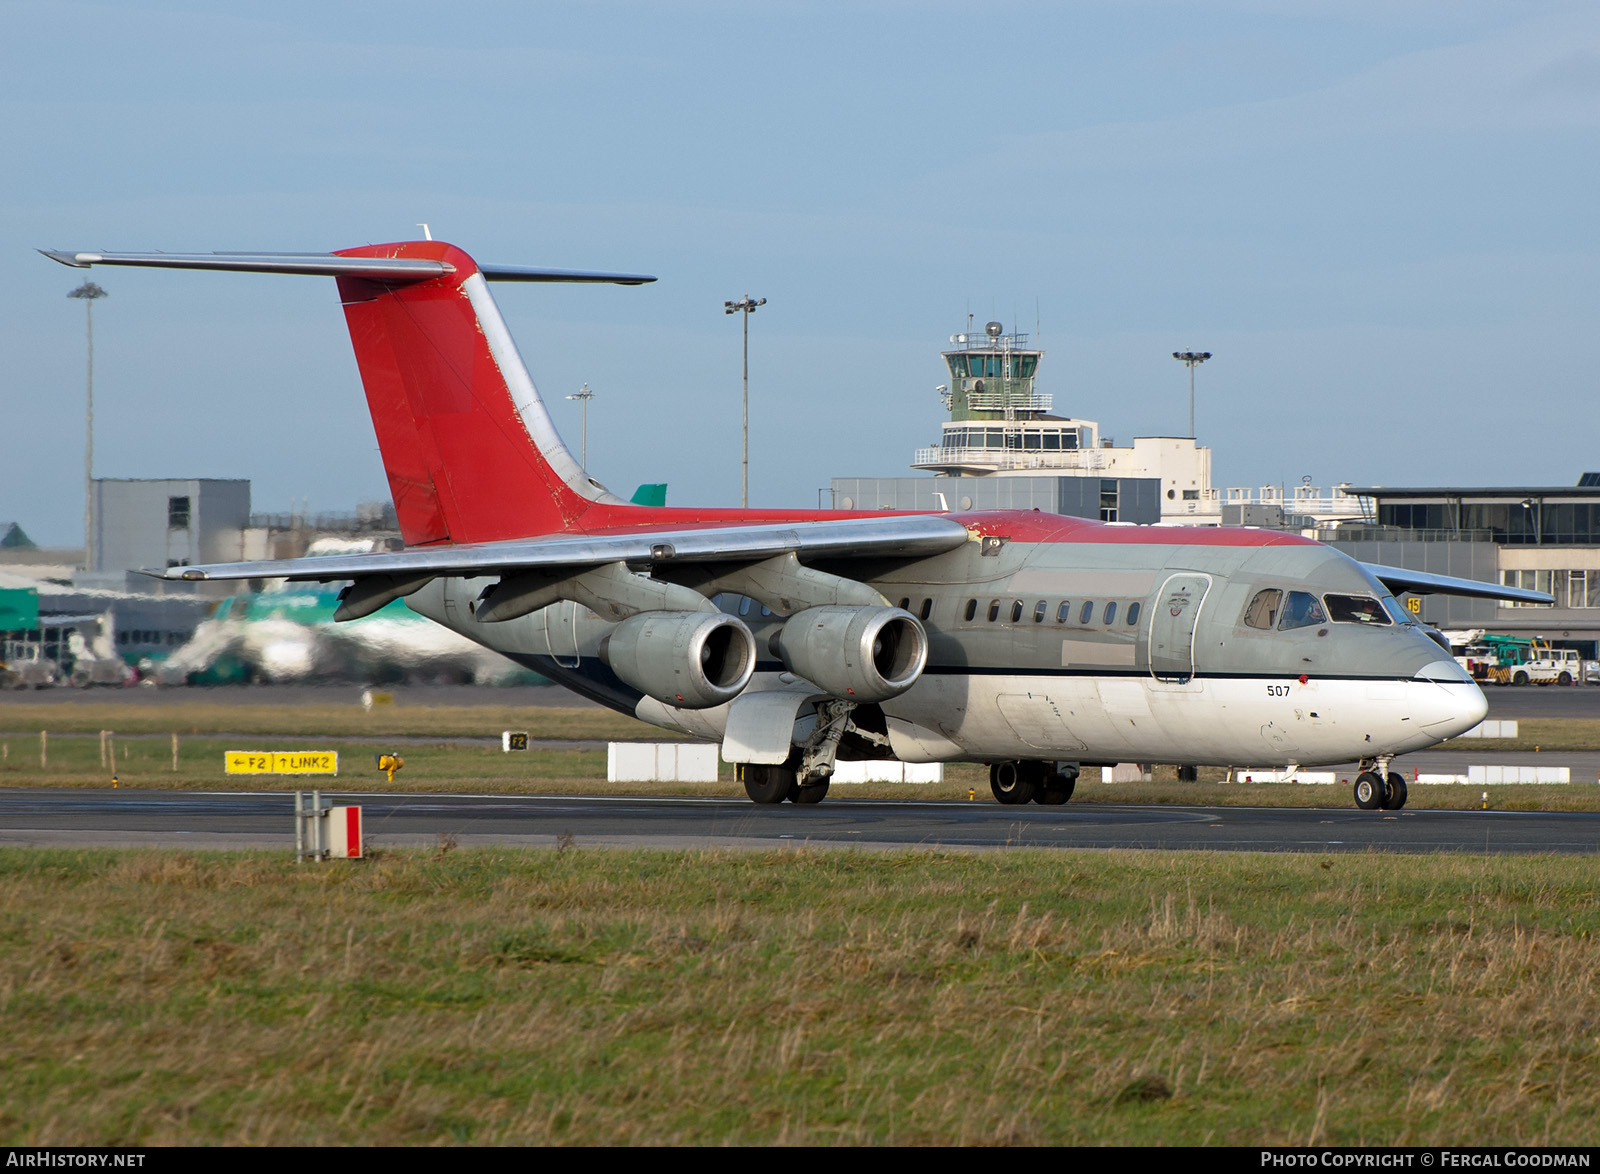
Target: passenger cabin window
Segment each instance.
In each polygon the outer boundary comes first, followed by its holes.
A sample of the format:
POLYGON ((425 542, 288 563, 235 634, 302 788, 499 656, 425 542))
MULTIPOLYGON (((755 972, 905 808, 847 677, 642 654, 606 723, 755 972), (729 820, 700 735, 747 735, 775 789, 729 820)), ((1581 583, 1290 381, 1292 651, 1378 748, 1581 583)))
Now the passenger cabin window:
POLYGON ((1329 594, 1324 597, 1329 615, 1334 622, 1379 625, 1389 625, 1391 621, 1378 600, 1371 597, 1329 594))
POLYGON ((1079 625, 1086 625, 1091 622, 1094 606, 1093 601, 1086 601, 1082 606, 1080 611, 1079 620, 1079 625))
POLYGON ((909 597, 903 597, 898 602, 897 607, 902 610, 909 610, 910 601, 909 597))
POLYGON ((1305 592, 1291 591, 1283 608, 1278 626, 1279 630, 1288 630, 1327 623, 1327 617, 1322 606, 1314 595, 1305 592))
POLYGON ((964 619, 969 622, 973 620, 975 616, 977 607, 977 603, 976 599, 969 599, 964 612, 964 619))
POLYGON ((1000 601, 996 599, 991 601, 988 611, 988 622, 995 622, 998 618, 1000 607, 1000 601))
POLYGON ((1024 604, 1019 600, 1013 602, 1011 610, 1011 622, 1016 623, 1021 620, 1024 604))
POLYGON ((738 609, 738 615, 743 616, 747 616, 751 608, 752 600, 748 597, 741 597, 738 609))
POLYGON ((1117 602, 1108 602, 1105 606, 1103 614, 1103 624, 1110 625, 1114 622, 1117 610, 1117 602))
POLYGON ((1046 600, 1039 600, 1036 605, 1034 611, 1033 619, 1035 623, 1041 623, 1045 619, 1048 608, 1046 600))
POLYGON ((1063 601, 1059 606, 1056 617, 1057 624, 1063 624, 1067 622, 1069 617, 1071 605, 1070 601, 1063 601))
POLYGON ((1281 607, 1283 592, 1277 589, 1265 589, 1257 593, 1252 599, 1246 609, 1243 621, 1246 626, 1258 629, 1270 630, 1275 627, 1281 607))
POLYGON ((928 620, 931 614, 933 602, 931 598, 923 598, 921 605, 919 618, 924 621, 928 620))
POLYGON ((1139 615, 1141 610, 1141 603, 1137 602, 1132 602, 1129 606, 1127 611, 1126 620, 1127 625, 1131 627, 1137 624, 1139 615))

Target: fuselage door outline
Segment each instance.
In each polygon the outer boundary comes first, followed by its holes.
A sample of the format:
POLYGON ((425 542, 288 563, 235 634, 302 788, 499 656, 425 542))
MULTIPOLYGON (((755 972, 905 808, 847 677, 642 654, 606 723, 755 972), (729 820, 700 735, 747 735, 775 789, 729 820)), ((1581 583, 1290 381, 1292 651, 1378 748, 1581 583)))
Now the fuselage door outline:
POLYGON ((1150 611, 1149 648, 1151 673, 1157 680, 1177 684, 1188 684, 1194 677, 1194 638, 1200 611, 1213 579, 1208 573, 1182 572, 1168 577, 1156 595, 1150 611))

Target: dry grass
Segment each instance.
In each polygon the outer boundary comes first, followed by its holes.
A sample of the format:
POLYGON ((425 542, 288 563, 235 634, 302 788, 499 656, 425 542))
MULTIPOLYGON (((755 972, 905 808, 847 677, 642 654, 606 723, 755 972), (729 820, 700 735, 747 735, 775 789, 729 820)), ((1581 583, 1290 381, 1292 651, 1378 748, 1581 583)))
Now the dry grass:
MULTIPOLYGON (((141 789, 251 789, 288 791, 320 785, 341 792, 498 793, 541 794, 579 793, 741 795, 730 766, 723 764, 717 784, 607 784, 605 751, 542 749, 507 755, 497 747, 457 743, 409 744, 379 735, 349 737, 340 725, 328 742, 290 731, 244 734, 228 740, 181 735, 178 771, 172 769, 170 734, 118 732, 114 745, 118 786, 141 789), (342 769, 337 779, 296 776, 228 776, 221 769, 225 749, 290 751, 337 749, 342 769), (407 762, 392 784, 375 766, 375 754, 396 749, 407 762)), ((1222 770, 1203 769, 1199 783, 1177 783, 1174 767, 1158 767, 1152 782, 1108 785, 1086 779, 1079 784, 1073 803, 1323 807, 1347 807, 1353 802, 1349 785, 1224 784, 1222 770)), ((50 730, 47 766, 40 767, 38 732, 0 734, 0 787, 102 787, 110 784, 114 769, 101 763, 99 733, 64 733, 50 730)), ((1479 808, 1487 790, 1490 808, 1501 810, 1600 810, 1600 787, 1575 784, 1563 786, 1411 786, 1409 804, 1413 808, 1479 808)), ((986 766, 952 763, 942 784, 908 786, 899 784, 838 785, 836 796, 992 801, 986 766)), ((270 728, 269 713, 252 719, 251 725, 270 728)), ((491 737, 481 726, 472 736, 491 737)), ((589 715, 598 711, 553 711, 589 715)))
POLYGON ((1187 854, 742 852, 468 851, 394 852, 361 864, 296 867, 281 856, 0 850, 0 1143, 15 1145, 216 1143, 927 1144, 1567 1144, 1591 1142, 1600 1105, 1600 992, 1596 983, 1596 859, 1337 858, 1187 854))
POLYGON ((1589 751, 1600 749, 1600 720, 1574 719, 1519 719, 1518 724, 1518 737, 1514 739, 1453 739, 1442 744, 1442 748, 1458 750, 1511 751, 1589 751))
POLYGON ((595 707, 571 708, 482 705, 464 706, 375 706, 369 713, 358 704, 225 704, 180 700, 159 705, 34 703, 6 707, 0 696, 0 736, 16 737, 40 731, 96 734, 103 728, 131 735, 161 735, 212 732, 290 736, 324 735, 380 738, 389 736, 498 737, 504 729, 528 731, 534 738, 580 740, 670 740, 677 736, 623 714, 595 707))

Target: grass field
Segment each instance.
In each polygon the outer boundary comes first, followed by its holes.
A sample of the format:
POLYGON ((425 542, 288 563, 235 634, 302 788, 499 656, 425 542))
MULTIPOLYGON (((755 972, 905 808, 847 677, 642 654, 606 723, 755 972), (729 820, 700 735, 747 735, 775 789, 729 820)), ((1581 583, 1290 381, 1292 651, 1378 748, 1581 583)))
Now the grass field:
MULTIPOLYGON (((0 710, 0 787, 103 787, 115 776, 120 787, 152 789, 234 789, 289 790, 317 786, 351 792, 566 793, 606 790, 612 793, 743 794, 726 763, 717 784, 607 784, 604 750, 536 748, 525 754, 506 754, 496 745, 448 743, 449 738, 498 739, 501 729, 527 730, 534 738, 584 741, 663 740, 664 732, 624 715, 598 709, 482 707, 378 708, 369 713, 356 706, 240 706, 184 702, 160 707, 37 705, 0 710), (221 771, 224 750, 286 750, 335 749, 341 753, 341 773, 334 781, 309 777, 229 776, 221 771), (375 754, 396 749, 407 763, 392 783, 375 768, 375 754), (100 730, 113 730, 114 766, 102 758, 100 730), (172 735, 178 736, 178 768, 173 770, 172 735)), ((1226 785, 1223 770, 1202 769, 1200 782, 1179 784, 1172 766, 1163 766, 1149 783, 1100 784, 1094 771, 1078 786, 1073 802, 1302 806, 1349 806, 1349 786, 1226 785)), ((1412 807, 1477 808, 1487 790, 1491 808, 1514 810, 1600 810, 1600 786, 1412 786, 1412 807)), ((835 794, 870 797, 991 800, 985 766, 955 763, 946 768, 946 782, 929 785, 839 785, 835 794)), ((1487 756, 1508 749, 1585 750, 1600 748, 1600 721, 1523 721, 1517 742, 1476 741, 1470 745, 1487 756)))
POLYGON ((344 865, 296 866, 277 854, 0 850, 0 1143, 12 1145, 215 1143, 1186 1144, 1593 1144, 1600 1115, 1599 860, 1253 856, 1233 854, 476 851, 444 847, 344 865))

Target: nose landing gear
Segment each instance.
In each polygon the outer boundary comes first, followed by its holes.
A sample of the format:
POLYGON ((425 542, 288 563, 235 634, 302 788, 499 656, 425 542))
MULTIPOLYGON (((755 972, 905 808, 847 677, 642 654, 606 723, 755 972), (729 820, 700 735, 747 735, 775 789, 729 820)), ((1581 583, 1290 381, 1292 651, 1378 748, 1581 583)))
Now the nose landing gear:
POLYGON ((1408 796, 1406 783, 1402 775, 1388 770, 1392 756, 1379 756, 1360 763, 1362 773, 1357 777, 1354 788, 1356 806, 1364 810, 1398 810, 1404 807, 1408 796))

